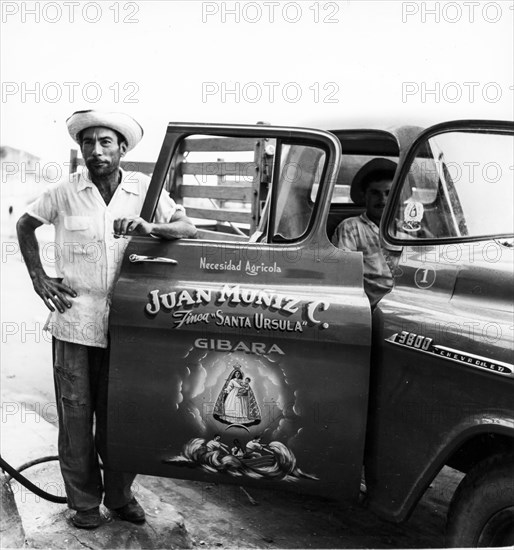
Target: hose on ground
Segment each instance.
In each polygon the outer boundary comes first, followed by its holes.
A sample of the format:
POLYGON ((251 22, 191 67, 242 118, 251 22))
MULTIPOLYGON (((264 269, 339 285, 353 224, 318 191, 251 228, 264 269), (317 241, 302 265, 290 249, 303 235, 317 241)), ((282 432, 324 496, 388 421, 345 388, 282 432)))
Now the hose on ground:
POLYGON ((62 497, 46 492, 25 477, 20 472, 32 466, 43 463, 58 460, 58 456, 50 456, 44 457, 27 462, 17 469, 14 468, 0 456, 0 468, 9 474, 6 478, 8 482, 12 477, 13 478, 25 487, 38 496, 54 503, 65 504, 67 501, 66 497, 62 497))

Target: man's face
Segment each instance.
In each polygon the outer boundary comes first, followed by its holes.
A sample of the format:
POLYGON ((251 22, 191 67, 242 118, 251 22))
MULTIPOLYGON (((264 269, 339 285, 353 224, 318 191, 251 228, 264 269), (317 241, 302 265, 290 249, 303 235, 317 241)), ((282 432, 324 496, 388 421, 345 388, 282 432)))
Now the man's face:
POLYGON ((366 213, 369 219, 378 225, 379 225, 391 186, 393 180, 389 179, 384 179, 377 181, 372 181, 368 186, 365 193, 365 197, 366 213))
POLYGON ((90 127, 83 131, 81 143, 81 150, 86 165, 89 171, 92 176, 104 177, 109 175, 118 170, 121 158, 126 150, 126 142, 118 143, 118 138, 115 132, 109 128, 99 127, 90 127))

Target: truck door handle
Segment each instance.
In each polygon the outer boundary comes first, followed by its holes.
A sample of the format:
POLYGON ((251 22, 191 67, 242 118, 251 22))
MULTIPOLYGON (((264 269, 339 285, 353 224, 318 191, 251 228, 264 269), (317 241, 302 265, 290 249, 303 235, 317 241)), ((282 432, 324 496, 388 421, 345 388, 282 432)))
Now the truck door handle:
POLYGON ((159 257, 147 256, 135 254, 131 254, 129 257, 129 261, 132 263, 153 262, 156 263, 164 263, 177 264, 178 262, 174 259, 163 257, 159 257))

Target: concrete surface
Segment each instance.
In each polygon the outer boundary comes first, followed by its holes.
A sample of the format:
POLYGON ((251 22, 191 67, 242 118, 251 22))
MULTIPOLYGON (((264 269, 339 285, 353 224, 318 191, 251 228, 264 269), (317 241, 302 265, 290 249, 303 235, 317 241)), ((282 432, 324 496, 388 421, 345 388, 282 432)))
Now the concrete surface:
POLYGON ((23 527, 16 504, 13 492, 10 484, 6 475, 0 474, 0 539, 0 545, 3 547, 16 548, 20 548, 24 545, 25 539, 25 535, 23 527))
MULTIPOLYGON (((146 511, 147 519, 146 524, 136 525, 113 518, 107 509, 102 507, 104 523, 95 530, 75 529, 70 520, 74 512, 65 505, 52 503, 33 494, 12 479, 11 486, 25 533, 25 547, 34 548, 72 549, 77 548, 191 548, 192 543, 185 527, 183 518, 172 505, 161 501, 159 497, 141 485, 137 477, 133 487, 137 498, 146 511)), ((51 424, 43 420, 37 412, 26 409, 25 403, 30 402, 30 396, 2 394, 1 412, 2 417, 1 445, 3 458, 15 467, 35 458, 56 455, 57 429, 51 424)), ((63 483, 58 464, 54 461, 32 467, 24 473, 30 480, 44 490, 60 496, 65 496, 63 483)), ((19 546, 19 534, 14 538, 20 527, 12 516, 14 524, 0 541, 2 548, 19 546)))

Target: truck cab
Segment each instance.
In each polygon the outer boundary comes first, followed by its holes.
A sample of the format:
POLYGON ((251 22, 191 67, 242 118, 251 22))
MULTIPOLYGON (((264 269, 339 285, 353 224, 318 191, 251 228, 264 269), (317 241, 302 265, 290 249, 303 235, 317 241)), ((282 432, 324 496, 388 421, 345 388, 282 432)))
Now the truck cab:
MULTIPOLYGON (((513 249, 513 123, 462 120, 421 129, 325 131, 295 128, 193 124, 169 124, 141 215, 151 222, 163 186, 172 190, 183 145, 194 140, 201 147, 214 139, 236 149, 238 141, 253 142, 264 151, 264 161, 249 164, 255 195, 251 225, 221 224, 199 231, 199 238, 165 241, 151 236, 130 238, 113 299, 110 324, 111 348, 107 463, 114 469, 168 477, 284 489, 346 500, 357 499, 364 466, 370 507, 390 521, 405 521, 441 467, 449 465, 467 474, 453 498, 449 513, 448 543, 457 546, 504 545, 513 543, 514 480, 513 249), (384 249, 393 259, 394 287, 372 311, 363 287, 362 253, 337 249, 330 240, 339 221, 363 211, 348 198, 352 179, 363 163, 380 156, 399 163, 380 230, 384 249)), ((240 181, 224 192, 227 201, 241 197, 240 181)), ((228 187, 207 170, 203 185, 228 187)))

